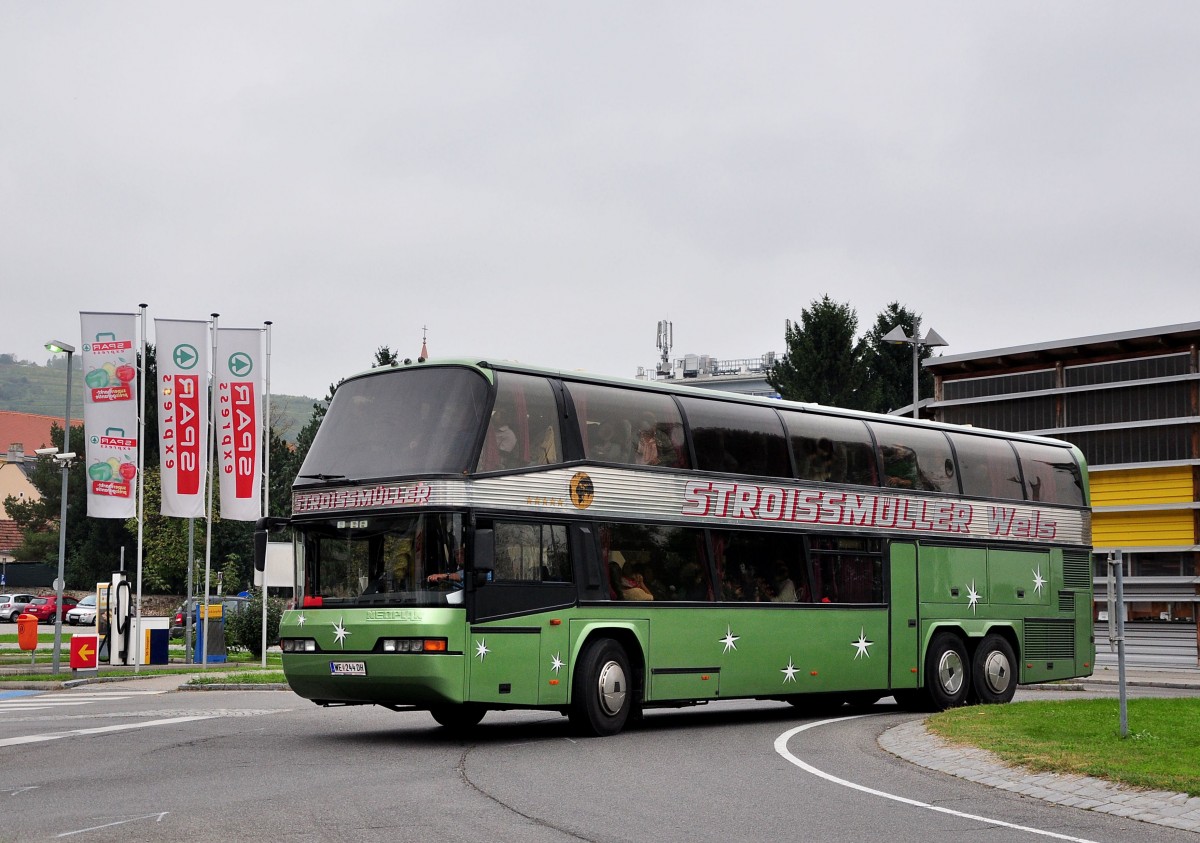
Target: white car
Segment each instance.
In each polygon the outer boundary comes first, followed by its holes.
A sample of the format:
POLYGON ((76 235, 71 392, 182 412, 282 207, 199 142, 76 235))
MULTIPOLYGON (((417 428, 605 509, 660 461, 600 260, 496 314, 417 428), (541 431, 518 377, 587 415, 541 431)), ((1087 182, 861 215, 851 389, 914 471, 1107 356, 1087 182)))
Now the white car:
POLYGON ((0 619, 14 624, 17 617, 33 599, 34 595, 26 593, 2 593, 0 597, 0 619))
POLYGON ((66 613, 65 619, 68 624, 73 625, 92 625, 95 623, 96 611, 96 595, 92 594, 86 596, 75 606, 66 613))

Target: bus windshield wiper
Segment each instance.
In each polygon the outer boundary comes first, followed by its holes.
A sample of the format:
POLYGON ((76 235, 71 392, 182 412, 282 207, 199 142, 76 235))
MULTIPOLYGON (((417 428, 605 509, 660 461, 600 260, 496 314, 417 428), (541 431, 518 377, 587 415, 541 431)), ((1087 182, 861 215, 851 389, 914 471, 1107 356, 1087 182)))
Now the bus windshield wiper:
POLYGON ((301 478, 308 479, 315 479, 323 481, 336 480, 347 480, 351 479, 342 474, 329 474, 318 473, 314 474, 307 474, 297 475, 301 478))

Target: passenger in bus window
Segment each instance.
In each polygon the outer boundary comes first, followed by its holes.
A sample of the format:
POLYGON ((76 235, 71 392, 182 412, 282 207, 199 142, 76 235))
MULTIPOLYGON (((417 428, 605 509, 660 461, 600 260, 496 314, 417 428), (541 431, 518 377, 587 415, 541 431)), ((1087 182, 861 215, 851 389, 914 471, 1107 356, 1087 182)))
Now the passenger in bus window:
POLYGON ((594 457, 599 460, 607 462, 626 463, 630 462, 630 447, 631 429, 628 420, 617 422, 609 420, 601 424, 597 433, 597 438, 594 448, 594 457))
POLYGON ((511 426, 512 413, 508 408, 501 407, 496 410, 493 426, 495 431, 494 439, 498 454, 500 467, 505 469, 517 467, 519 457, 516 451, 517 437, 511 426))
POLYGON ((780 560, 775 567, 775 583, 772 589, 774 594, 770 598, 770 602, 797 602, 797 594, 795 585, 788 571, 787 564, 780 560))
POLYGON ((646 582, 639 566, 632 562, 627 562, 622 570, 621 587, 622 596, 627 600, 640 601, 654 601, 654 596, 646 582))

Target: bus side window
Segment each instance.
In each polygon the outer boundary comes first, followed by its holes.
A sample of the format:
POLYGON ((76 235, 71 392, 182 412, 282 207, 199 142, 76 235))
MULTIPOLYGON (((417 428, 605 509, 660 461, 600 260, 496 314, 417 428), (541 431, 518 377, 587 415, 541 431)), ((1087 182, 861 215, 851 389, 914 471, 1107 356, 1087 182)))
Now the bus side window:
POLYGON ((870 426, 876 435, 884 468, 884 485, 895 488, 960 493, 954 457, 947 437, 942 431, 897 424, 870 422, 870 426))
POLYGON ((863 421, 806 413, 783 411, 782 415, 786 424, 794 455, 799 479, 863 485, 878 485, 874 447, 866 426, 863 421))
POLYGON ((619 389, 595 384, 568 382, 566 386, 571 396, 579 423, 586 459, 608 463, 678 467, 688 468, 688 453, 685 445, 682 420, 674 400, 666 395, 647 391, 619 389))
POLYGON ((476 471, 491 471, 554 464, 562 460, 562 448, 557 403, 550 383, 544 378, 507 372, 497 373, 497 396, 476 471))
POLYGON ((1014 446, 1020 458, 1028 500, 1077 506, 1084 505, 1082 472, 1070 449, 1030 442, 1015 441, 1014 446))
POLYGON ((950 438, 955 450, 964 495, 1022 500, 1023 494, 1016 454, 1008 441, 996 438, 960 433, 949 433, 950 438))

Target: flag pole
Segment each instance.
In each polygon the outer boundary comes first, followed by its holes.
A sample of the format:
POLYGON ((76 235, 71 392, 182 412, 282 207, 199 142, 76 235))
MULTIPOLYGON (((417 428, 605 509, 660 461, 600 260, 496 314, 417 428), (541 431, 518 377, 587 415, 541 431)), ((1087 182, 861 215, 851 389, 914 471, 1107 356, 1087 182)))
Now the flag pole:
MULTIPOLYGON (((269 516, 270 490, 269 486, 270 466, 270 406, 271 386, 270 375, 271 353, 271 331, 272 321, 264 321, 265 331, 265 364, 264 409, 263 413, 264 427, 263 496, 263 516, 269 516)), ((261 667, 265 669, 267 664, 267 570, 264 564, 261 586, 262 616, 261 639, 261 667)))
POLYGON ((139 306, 141 311, 140 320, 140 352, 141 364, 139 406, 137 470, 137 569, 136 582, 137 590, 134 657, 134 673, 139 674, 143 656, 142 620, 144 532, 144 507, 146 432, 145 415, 148 367, 147 362, 146 321, 148 304, 142 302, 139 306))
POLYGON ((215 376, 217 347, 218 313, 211 313, 212 349, 209 377, 210 430, 208 440, 209 456, 208 463, 207 506, 205 552, 205 570, 203 604, 205 608, 201 619, 202 643, 201 665, 206 669, 208 664, 209 636, 208 609, 211 575, 212 524, 213 514, 213 463, 216 458, 213 447, 216 434, 217 423, 216 414, 217 409, 215 376))

